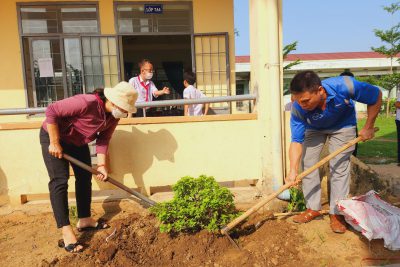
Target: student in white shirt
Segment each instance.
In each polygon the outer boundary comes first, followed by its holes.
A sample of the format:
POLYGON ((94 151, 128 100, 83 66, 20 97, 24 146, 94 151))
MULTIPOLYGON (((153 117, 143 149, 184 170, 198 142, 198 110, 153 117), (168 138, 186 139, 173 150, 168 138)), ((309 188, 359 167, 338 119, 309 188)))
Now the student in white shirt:
MULTIPOLYGON (((138 97, 136 103, 151 102, 153 99, 165 94, 170 94, 170 90, 168 87, 164 87, 162 90, 158 90, 155 85, 151 80, 153 76, 154 71, 153 69, 153 65, 151 61, 147 59, 143 59, 138 63, 140 71, 139 75, 130 79, 129 82, 138 92, 138 97)), ((153 116, 152 109, 148 108, 138 109, 135 117, 144 117, 144 110, 146 113, 146 117, 153 116)))
MULTIPOLYGON (((201 91, 194 87, 194 83, 196 82, 196 77, 194 73, 190 71, 184 73, 183 78, 184 79, 183 83, 185 88, 183 92, 183 98, 186 99, 196 99, 204 97, 206 97, 201 91)), ((203 114, 203 104, 193 104, 191 105, 184 105, 184 115, 187 116, 202 116, 203 114)), ((204 115, 206 115, 208 111, 209 105, 205 104, 205 108, 204 115)))

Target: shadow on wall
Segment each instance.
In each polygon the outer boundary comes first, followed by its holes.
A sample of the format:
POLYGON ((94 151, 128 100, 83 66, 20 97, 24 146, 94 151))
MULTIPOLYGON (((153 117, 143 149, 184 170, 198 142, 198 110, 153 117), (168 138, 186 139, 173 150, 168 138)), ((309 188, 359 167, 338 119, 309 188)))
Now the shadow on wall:
POLYGON ((122 182, 122 177, 126 174, 131 174, 137 186, 142 194, 146 194, 143 177, 147 170, 149 170, 153 164, 154 158, 159 161, 164 161, 175 162, 174 155, 177 149, 177 144, 176 140, 170 132, 164 129, 153 132, 154 131, 143 132, 133 127, 132 126, 132 131, 116 130, 113 135, 110 150, 111 155, 110 160, 111 171, 120 182, 122 182))
POLYGON ((5 174, 1 168, 0 169, 0 206, 1 206, 5 205, 9 203, 8 188, 7 178, 5 174))

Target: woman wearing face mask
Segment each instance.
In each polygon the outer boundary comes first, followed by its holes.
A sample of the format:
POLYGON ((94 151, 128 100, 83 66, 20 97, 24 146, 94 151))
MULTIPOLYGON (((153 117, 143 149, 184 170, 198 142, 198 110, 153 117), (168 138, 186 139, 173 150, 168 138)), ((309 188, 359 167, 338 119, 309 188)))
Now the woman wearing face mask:
MULTIPOLYGON (((120 118, 127 117, 128 113, 136 112, 135 103, 137 96, 136 90, 126 82, 121 82, 113 88, 97 89, 91 94, 82 94, 58 101, 48 106, 46 113, 46 118, 40 131, 40 140, 44 161, 50 177, 49 187, 51 203, 58 228, 61 228, 63 239, 57 244, 69 252, 80 252, 84 248, 78 242, 69 221, 68 202, 68 194, 69 162, 61 157, 64 152, 91 166, 91 158, 88 145, 91 141, 96 140, 97 164, 97 169, 100 173, 96 178, 100 181, 105 181, 108 174, 106 156, 109 142, 120 118)), ((91 182, 92 174, 72 164, 75 176, 76 203, 78 214, 77 231, 104 229, 110 226, 103 221, 95 221, 91 216, 90 210, 91 202, 91 182)))
MULTIPOLYGON (((158 90, 154 84, 151 80, 153 76, 154 71, 153 69, 153 65, 151 61, 147 59, 142 59, 138 64, 140 71, 139 75, 130 79, 129 82, 138 92, 138 96, 137 103, 149 102, 152 101, 153 97, 157 97, 166 94, 170 94, 170 90, 168 87, 164 87, 162 90, 158 90)), ((144 117, 144 112, 147 118, 154 115, 150 108, 145 108, 143 109, 139 109, 136 114, 136 117, 144 117)))

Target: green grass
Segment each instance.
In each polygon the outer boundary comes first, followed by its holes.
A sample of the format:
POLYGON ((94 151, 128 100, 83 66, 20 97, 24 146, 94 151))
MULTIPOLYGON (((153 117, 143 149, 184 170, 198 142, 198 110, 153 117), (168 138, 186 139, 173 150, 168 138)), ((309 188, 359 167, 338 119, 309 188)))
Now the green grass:
MULTIPOLYGON (((385 163, 390 162, 396 162, 397 154, 397 135, 395 121, 395 117, 378 116, 378 117, 374 126, 379 127, 380 130, 376 133, 375 139, 363 143, 359 143, 357 156, 363 159, 367 162, 379 162, 380 159, 385 160, 385 163), (378 140, 380 139, 389 139, 388 141, 378 140), (391 140, 394 142, 387 142, 391 140)), ((366 119, 360 119, 358 122, 358 130, 361 130, 365 123, 366 119)))
MULTIPOLYGON (((397 140, 396 126, 395 121, 395 117, 393 116, 388 117, 388 119, 385 115, 381 115, 379 116, 378 116, 375 123, 375 127, 379 127, 379 131, 376 133, 375 138, 381 138, 397 140)), ((361 130, 362 128, 365 124, 366 119, 359 119, 358 122, 358 130, 361 130)))

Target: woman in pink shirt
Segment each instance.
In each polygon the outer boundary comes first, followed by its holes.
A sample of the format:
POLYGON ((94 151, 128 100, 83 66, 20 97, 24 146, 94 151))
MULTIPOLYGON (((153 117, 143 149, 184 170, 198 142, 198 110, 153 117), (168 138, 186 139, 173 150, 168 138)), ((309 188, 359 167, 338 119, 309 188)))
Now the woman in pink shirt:
MULTIPOLYGON (((58 101, 48 106, 46 113, 46 118, 40 132, 40 140, 44 161, 50 177, 49 187, 51 203, 58 228, 62 229, 63 239, 57 244, 69 252, 81 252, 83 248, 77 240, 69 221, 68 202, 68 194, 69 162, 61 157, 64 152, 91 166, 91 159, 88 145, 91 141, 96 140, 97 164, 97 169, 100 173, 96 178, 101 181, 105 181, 108 174, 106 156, 109 142, 120 118, 127 117, 128 113, 136 112, 135 104, 137 97, 137 92, 132 86, 125 82, 121 82, 113 88, 97 89, 91 94, 82 94, 58 101)), ((110 226, 103 221, 95 221, 91 216, 90 210, 91 200, 91 182, 92 174, 72 164, 71 165, 74 171, 77 209, 79 220, 77 224, 78 231, 93 229, 104 229, 110 226)))

